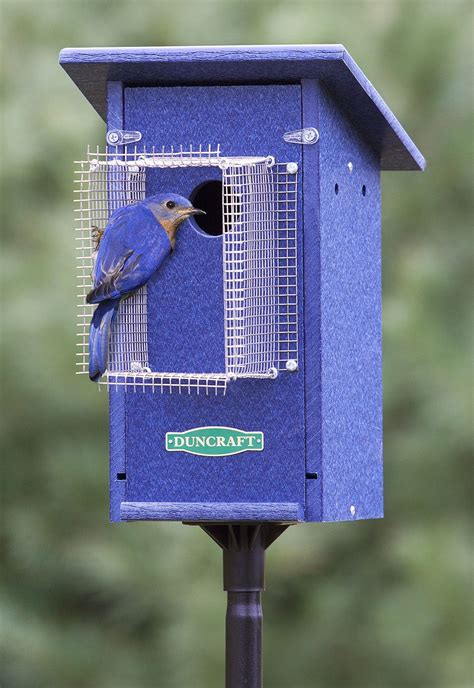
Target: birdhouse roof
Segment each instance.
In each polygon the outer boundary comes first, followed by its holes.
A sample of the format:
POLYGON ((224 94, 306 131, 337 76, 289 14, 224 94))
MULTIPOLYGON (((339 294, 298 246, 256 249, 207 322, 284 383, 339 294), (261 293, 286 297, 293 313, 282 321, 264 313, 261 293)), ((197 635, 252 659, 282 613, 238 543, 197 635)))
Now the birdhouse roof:
POLYGON ((329 45, 171 47, 107 48, 67 48, 60 52, 60 63, 85 96, 105 121, 106 114, 107 81, 121 81, 130 86, 173 85, 202 85, 260 83, 295 83, 303 79, 318 79, 329 91, 352 122, 380 156, 381 170, 423 170, 426 164, 423 156, 385 102, 343 46, 335 44, 329 45))

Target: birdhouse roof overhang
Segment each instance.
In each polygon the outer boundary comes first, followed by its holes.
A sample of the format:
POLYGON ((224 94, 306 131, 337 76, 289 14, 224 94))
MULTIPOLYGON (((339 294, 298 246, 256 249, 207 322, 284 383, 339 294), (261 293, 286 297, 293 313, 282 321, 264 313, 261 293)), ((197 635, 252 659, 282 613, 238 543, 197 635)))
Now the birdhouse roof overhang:
POLYGON ((60 51, 60 64, 104 120, 106 119, 107 81, 120 81, 129 86, 244 84, 249 83, 296 83, 304 79, 318 79, 328 90, 356 127, 379 155, 382 170, 423 170, 425 166, 424 157, 376 90, 343 46, 335 45, 170 47, 108 48, 70 48, 60 51))

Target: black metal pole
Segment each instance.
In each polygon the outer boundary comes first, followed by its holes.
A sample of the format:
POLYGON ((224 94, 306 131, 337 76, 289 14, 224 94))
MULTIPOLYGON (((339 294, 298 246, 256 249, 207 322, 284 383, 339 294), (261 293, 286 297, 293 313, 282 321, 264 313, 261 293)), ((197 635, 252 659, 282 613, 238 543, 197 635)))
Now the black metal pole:
POLYGON ((262 639, 263 621, 261 601, 261 594, 264 590, 264 572, 265 550, 289 527, 289 523, 194 523, 188 525, 198 525, 223 549, 224 579, 224 588, 227 592, 225 688, 262 688, 262 639))
POLYGON ((226 628, 226 671, 225 684, 226 688, 262 688, 262 618, 261 593, 257 592, 248 593, 244 592, 228 592, 227 599, 226 628))
POLYGON ((239 537, 228 543, 228 548, 223 550, 224 570, 224 588, 227 592, 226 635, 226 688, 262 688, 262 625, 263 619, 261 601, 261 594, 264 589, 264 567, 265 547, 263 530, 258 527, 240 526, 239 537))

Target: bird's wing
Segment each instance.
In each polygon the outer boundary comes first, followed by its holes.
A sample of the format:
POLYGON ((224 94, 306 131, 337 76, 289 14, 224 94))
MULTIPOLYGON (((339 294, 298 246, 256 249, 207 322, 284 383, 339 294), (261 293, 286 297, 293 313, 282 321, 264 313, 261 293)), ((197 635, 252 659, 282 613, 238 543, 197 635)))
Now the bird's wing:
POLYGON ((97 303, 106 299, 118 298, 134 291, 145 284, 170 250, 169 242, 164 231, 159 226, 153 215, 139 205, 132 205, 120 209, 113 214, 106 228, 100 244, 94 269, 94 287, 86 299, 91 303, 97 303))
POLYGON ((110 264, 107 270, 102 270, 99 281, 87 297, 88 303, 96 303, 108 299, 117 299, 137 289, 147 281, 147 277, 138 268, 142 255, 136 253, 131 249, 121 256, 118 256, 115 262, 110 264))

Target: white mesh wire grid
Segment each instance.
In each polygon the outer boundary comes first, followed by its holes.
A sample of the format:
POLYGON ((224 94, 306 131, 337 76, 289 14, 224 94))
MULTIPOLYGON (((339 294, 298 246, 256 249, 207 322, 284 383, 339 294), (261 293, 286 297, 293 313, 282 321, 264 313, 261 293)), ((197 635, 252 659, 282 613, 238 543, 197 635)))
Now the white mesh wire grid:
POLYGON ((293 368, 297 365, 298 355, 297 233, 297 173, 289 173, 286 164, 273 164, 269 161, 248 166, 230 164, 223 170, 224 206, 224 240, 223 245, 225 324, 226 372, 231 377, 275 377, 278 371, 293 368))
MULTIPOLYGON (((121 164, 109 164, 114 158, 110 154, 88 149, 87 160, 76 162, 75 196, 78 297, 78 334, 76 367, 78 373, 88 373, 88 348, 89 324, 95 307, 86 303, 86 296, 92 285, 92 273, 99 241, 111 214, 120 207, 142 200, 145 196, 145 169, 121 164)), ((131 370, 131 364, 138 361, 144 369, 148 366, 148 355, 146 331, 146 287, 143 288, 121 303, 117 318, 111 332, 109 358, 109 370, 114 371, 124 371, 131 370)))
POLYGON ((225 394, 228 380, 227 375, 220 373, 185 373, 138 371, 131 371, 125 374, 105 372, 104 383, 111 387, 123 387, 127 390, 164 393, 193 394, 225 394))
POLYGON ((76 162, 75 180, 77 269, 78 279, 78 332, 77 373, 87 373, 89 325, 94 308, 84 301, 92 283, 92 270, 100 237, 111 215, 117 208, 142 200, 145 196, 146 168, 217 166, 223 169, 223 199, 224 229, 223 238, 225 350, 226 370, 212 374, 161 372, 150 371, 148 356, 147 327, 147 286, 122 301, 111 332, 108 368, 100 383, 134 390, 188 393, 225 393, 228 379, 243 377, 275 377, 278 370, 286 369, 288 360, 297 361, 297 284, 296 279, 297 175, 288 173, 287 166, 267 157, 221 157, 219 148, 200 147, 187 150, 139 150, 135 147, 102 151, 88 149, 86 160, 76 162))

